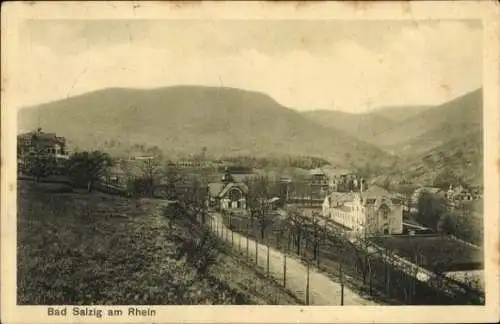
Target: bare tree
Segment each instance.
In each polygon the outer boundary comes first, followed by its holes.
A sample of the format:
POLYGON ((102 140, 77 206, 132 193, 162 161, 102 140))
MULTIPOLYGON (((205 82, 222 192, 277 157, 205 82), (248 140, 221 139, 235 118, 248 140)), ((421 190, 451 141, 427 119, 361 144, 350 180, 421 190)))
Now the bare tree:
POLYGON ((202 185, 202 184, 197 178, 193 178, 187 191, 184 192, 182 196, 183 203, 193 212, 195 216, 200 218, 201 223, 205 223, 206 209, 206 205, 208 194, 208 188, 202 185))
POLYGON ((154 155, 144 159, 141 164, 140 167, 142 171, 143 177, 147 186, 147 194, 152 197, 155 184, 155 181, 159 178, 162 173, 162 165, 161 160, 159 155, 154 155))
POLYGON ((304 235, 305 224, 306 220, 304 215, 302 213, 298 208, 294 207, 287 210, 287 214, 286 225, 292 234, 293 239, 296 249, 297 255, 300 255, 301 240, 304 235))

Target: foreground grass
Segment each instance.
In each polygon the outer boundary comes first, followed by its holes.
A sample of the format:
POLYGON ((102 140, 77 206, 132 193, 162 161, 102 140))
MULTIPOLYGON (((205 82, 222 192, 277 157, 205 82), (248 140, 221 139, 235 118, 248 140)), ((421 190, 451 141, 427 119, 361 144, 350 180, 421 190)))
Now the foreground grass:
MULTIPOLYGON (((20 182, 18 194, 18 304, 98 304, 102 305, 123 304, 273 304, 278 294, 280 304, 296 303, 295 299, 229 254, 215 248, 210 254, 211 259, 206 269, 197 264, 197 249, 202 231, 186 217, 179 217, 172 228, 154 200, 134 201, 119 197, 96 193, 87 194, 46 192, 35 188, 32 183, 20 182)), ((208 236, 205 240, 205 246, 216 247, 218 243, 208 236)))

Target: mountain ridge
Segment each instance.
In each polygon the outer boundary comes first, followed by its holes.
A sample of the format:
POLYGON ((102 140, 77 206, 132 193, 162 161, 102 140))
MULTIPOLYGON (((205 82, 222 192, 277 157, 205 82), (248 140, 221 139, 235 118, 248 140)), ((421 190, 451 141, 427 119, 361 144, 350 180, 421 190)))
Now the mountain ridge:
POLYGON ((332 110, 314 110, 301 113, 307 118, 317 123, 330 128, 342 131, 363 141, 369 142, 370 138, 383 131, 389 127, 393 126, 394 122, 388 118, 373 112, 358 114, 332 110))
POLYGON ((19 127, 26 129, 36 128, 39 121, 42 128, 61 134, 81 148, 89 148, 100 147, 105 139, 109 141, 119 141, 123 147, 138 143, 157 146, 168 153, 176 154, 200 151, 204 147, 214 154, 279 154, 318 155, 346 165, 348 156, 352 156, 351 160, 367 161, 379 158, 383 161, 389 157, 385 152, 371 145, 339 131, 335 131, 306 119, 299 112, 280 104, 270 96, 264 93, 227 87, 210 87, 182 85, 150 89, 112 88, 103 89, 19 110, 19 127))
POLYGON ((482 88, 480 88, 465 94, 443 104, 425 110, 380 134, 373 138, 370 142, 380 148, 390 152, 398 152, 402 155, 406 155, 415 156, 441 144, 445 143, 448 139, 461 136, 463 130, 482 129, 482 88))

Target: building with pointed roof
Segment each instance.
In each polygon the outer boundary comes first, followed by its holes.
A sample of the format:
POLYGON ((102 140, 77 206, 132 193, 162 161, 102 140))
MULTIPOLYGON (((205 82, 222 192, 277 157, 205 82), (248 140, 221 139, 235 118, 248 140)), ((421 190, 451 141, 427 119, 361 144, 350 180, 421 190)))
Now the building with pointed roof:
POLYGON ((209 197, 211 206, 222 211, 244 211, 247 209, 248 187, 243 182, 239 182, 234 179, 228 168, 226 168, 220 182, 208 183, 209 197))
POLYGON ((327 196, 324 201, 322 207, 323 216, 349 230, 366 236, 375 235, 401 234, 403 231, 403 210, 401 202, 384 189, 377 186, 373 186, 365 191, 351 192, 346 193, 334 192, 327 196))

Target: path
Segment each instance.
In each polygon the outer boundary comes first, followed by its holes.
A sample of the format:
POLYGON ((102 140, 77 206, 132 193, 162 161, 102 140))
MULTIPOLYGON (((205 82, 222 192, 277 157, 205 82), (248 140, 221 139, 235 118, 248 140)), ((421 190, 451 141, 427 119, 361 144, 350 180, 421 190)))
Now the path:
MULTIPOLYGON (((313 267, 309 267, 310 279, 309 284, 310 288, 309 305, 340 305, 341 301, 341 285, 319 272, 313 267)), ((256 247, 256 242, 236 232, 232 232, 229 228, 225 226, 221 215, 217 213, 210 213, 211 227, 215 233, 229 243, 233 242, 233 248, 236 250, 240 249, 246 255, 247 240, 249 248, 249 254, 255 263, 256 247)), ((305 300, 307 271, 307 266, 287 254, 286 259, 286 287, 303 300, 305 300)), ((284 258, 284 254, 276 249, 269 247, 269 274, 278 280, 283 283, 284 258)), ((377 305, 374 301, 367 300, 350 290, 344 286, 344 305, 377 305)), ((267 246, 262 244, 258 244, 258 265, 264 269, 267 269, 267 246)))

